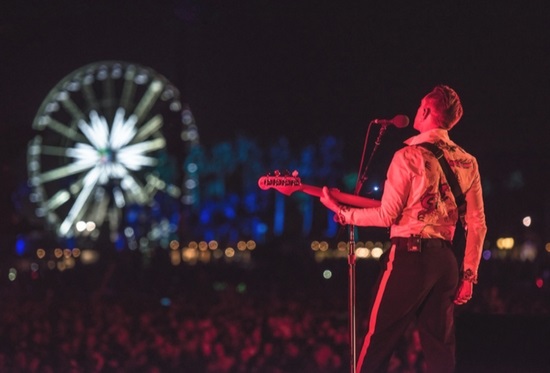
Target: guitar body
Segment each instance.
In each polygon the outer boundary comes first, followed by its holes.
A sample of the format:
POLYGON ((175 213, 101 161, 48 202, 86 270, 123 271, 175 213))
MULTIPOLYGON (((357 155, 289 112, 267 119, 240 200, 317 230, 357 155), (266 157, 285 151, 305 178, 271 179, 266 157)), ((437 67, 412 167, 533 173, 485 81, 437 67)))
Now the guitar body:
MULTIPOLYGON (((299 191, 317 197, 322 197, 322 188, 304 184, 302 184, 297 172, 295 170, 292 175, 281 176, 277 171, 274 176, 268 176, 260 177, 258 181, 259 187, 263 190, 274 189, 288 196, 295 192, 299 191)), ((355 207, 366 208, 376 207, 380 206, 380 201, 347 193, 341 192, 337 189, 331 189, 330 192, 334 199, 343 204, 355 207)))

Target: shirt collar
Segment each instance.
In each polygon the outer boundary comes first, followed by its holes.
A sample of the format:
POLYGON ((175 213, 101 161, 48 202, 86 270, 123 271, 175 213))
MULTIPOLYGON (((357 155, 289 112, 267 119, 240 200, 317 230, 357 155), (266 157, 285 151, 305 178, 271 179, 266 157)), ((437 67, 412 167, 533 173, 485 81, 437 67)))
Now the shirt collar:
POLYGON ((408 139, 403 142, 407 145, 414 145, 419 144, 424 142, 428 142, 433 143, 439 140, 449 141, 450 139, 448 134, 448 130, 438 128, 423 132, 408 139))

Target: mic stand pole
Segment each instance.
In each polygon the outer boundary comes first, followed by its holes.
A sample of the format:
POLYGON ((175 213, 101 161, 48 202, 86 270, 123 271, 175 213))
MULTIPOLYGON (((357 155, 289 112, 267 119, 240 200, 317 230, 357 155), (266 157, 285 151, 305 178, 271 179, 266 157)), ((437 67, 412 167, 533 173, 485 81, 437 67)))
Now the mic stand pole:
MULTIPOLYGON (((349 303, 348 307, 349 315, 350 351, 351 369, 351 373, 357 373, 356 338, 356 263, 355 226, 350 224, 348 228, 349 239, 348 246, 349 287, 348 299, 349 303)), ((386 129, 387 125, 382 125, 367 164, 361 173, 362 165, 360 168, 359 176, 356 185, 354 194, 358 195, 363 185, 367 178, 366 175, 374 154, 381 142, 381 139, 386 129)))

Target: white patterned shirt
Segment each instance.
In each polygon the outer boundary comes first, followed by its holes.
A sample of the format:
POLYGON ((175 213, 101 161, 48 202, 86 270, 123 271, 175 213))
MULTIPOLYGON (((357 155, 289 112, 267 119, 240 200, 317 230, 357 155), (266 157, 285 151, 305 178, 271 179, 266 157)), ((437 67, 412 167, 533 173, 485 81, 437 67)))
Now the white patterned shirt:
POLYGON ((444 155, 457 178, 466 200, 466 209, 465 220, 467 231, 465 254, 463 266, 464 270, 471 269, 476 276, 487 230, 485 218, 480 175, 476 158, 465 151, 450 139, 446 129, 433 129, 410 138, 405 142, 406 146, 395 153, 388 170, 380 207, 372 208, 356 208, 344 209, 340 212, 346 223, 361 226, 390 227, 390 237, 408 237, 412 235, 419 235, 424 238, 441 238, 452 242, 458 219, 458 208, 449 185, 438 161, 429 150, 415 145, 425 142, 434 143, 443 150, 444 155))

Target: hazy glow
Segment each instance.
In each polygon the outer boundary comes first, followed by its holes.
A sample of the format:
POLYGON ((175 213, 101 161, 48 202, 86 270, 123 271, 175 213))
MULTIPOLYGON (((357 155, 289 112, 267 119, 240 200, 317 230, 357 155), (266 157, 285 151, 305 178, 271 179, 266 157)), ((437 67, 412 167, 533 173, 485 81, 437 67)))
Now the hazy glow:
POLYGON ((523 218, 522 222, 525 227, 529 227, 531 225, 532 221, 531 217, 529 216, 527 216, 523 218))
POLYGON ((368 258, 370 255, 370 251, 369 249, 364 247, 361 247, 356 249, 356 256, 359 258, 368 258))
POLYGON ((496 242, 498 249, 503 250, 511 250, 514 246, 514 239, 510 237, 504 237, 497 239, 497 242, 496 242))
POLYGON ((380 258, 380 257, 383 253, 383 252, 382 248, 376 247, 372 249, 371 253, 372 257, 376 259, 380 258))

